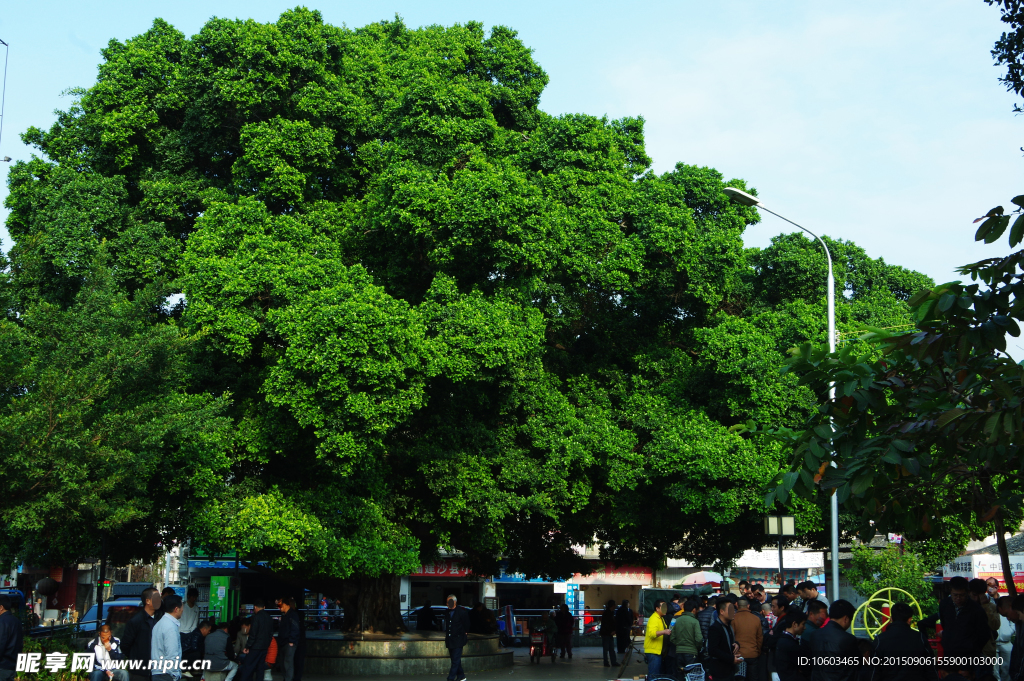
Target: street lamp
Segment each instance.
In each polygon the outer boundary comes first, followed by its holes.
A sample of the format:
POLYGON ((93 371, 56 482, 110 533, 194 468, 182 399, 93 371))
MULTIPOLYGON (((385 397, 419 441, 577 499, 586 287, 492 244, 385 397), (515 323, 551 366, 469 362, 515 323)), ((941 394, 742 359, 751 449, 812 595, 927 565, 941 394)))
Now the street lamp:
POLYGON ((785 582, 784 578, 783 553, 783 537, 788 536, 795 536, 795 520, 794 516, 766 516, 764 520, 765 528, 765 534, 773 536, 778 536, 778 545, 780 589, 785 582))
MULTIPOLYGON (((754 206, 779 218, 809 234, 821 244, 825 252, 828 263, 827 290, 827 315, 829 348, 831 353, 835 353, 835 344, 834 281, 832 260, 828 247, 822 239, 806 228, 766 208, 758 198, 741 190, 732 187, 728 187, 723 190, 725 194, 738 203, 748 206, 754 206)), ((833 600, 839 599, 839 568, 838 549, 839 545, 838 500, 836 489, 831 496, 831 538, 830 547, 832 566, 832 575, 833 591, 831 595, 833 600)), ((835 400, 835 390, 834 383, 830 383, 829 392, 830 402, 835 400)))

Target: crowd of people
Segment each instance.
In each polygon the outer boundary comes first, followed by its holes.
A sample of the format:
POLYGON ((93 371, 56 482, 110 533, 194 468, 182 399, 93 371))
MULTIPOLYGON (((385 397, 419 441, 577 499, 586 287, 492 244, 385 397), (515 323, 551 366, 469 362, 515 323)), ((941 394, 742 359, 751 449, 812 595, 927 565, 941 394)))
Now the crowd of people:
POLYGON ((200 620, 196 604, 197 590, 190 588, 184 601, 168 588, 162 594, 151 588, 142 593, 142 607, 126 624, 119 646, 123 659, 139 661, 144 669, 129 669, 130 678, 120 681, 178 681, 183 676, 196 678, 223 675, 224 681, 269 681, 270 666, 278 664, 286 681, 301 681, 304 654, 305 628, 293 597, 284 597, 275 602, 281 613, 274 638, 275 626, 262 599, 254 599, 252 616, 225 621, 200 620), (206 662, 204 671, 191 671, 200 669, 202 661, 206 662), (172 661, 166 670, 164 661, 172 661))
MULTIPOLYGON (((86 649, 94 658, 89 681, 180 681, 182 677, 210 681, 270 681, 270 666, 278 665, 286 681, 301 681, 305 648, 305 629, 294 599, 285 596, 275 602, 281 613, 276 629, 262 599, 254 600, 252 615, 225 621, 203 620, 197 605, 198 591, 190 587, 184 600, 168 587, 162 593, 153 588, 142 591, 140 609, 126 622, 120 638, 114 636, 110 624, 103 624, 97 628, 95 637, 86 643, 86 649)), ((0 594, 0 681, 14 680, 17 658, 23 647, 22 623, 11 611, 10 598, 0 594)))
MULTIPOLYGON (((1024 681, 1024 596, 998 596, 998 583, 954 577, 948 584, 949 594, 941 600, 938 614, 914 624, 914 612, 908 603, 893 603, 886 628, 873 640, 855 637, 850 631, 856 608, 845 599, 830 603, 812 582, 785 585, 776 595, 768 596, 762 585, 740 582, 740 592, 684 600, 676 593, 671 601, 657 600, 644 630, 643 648, 648 667, 648 678, 685 678, 685 668, 698 663, 714 681, 740 679, 752 681, 933 681, 943 669, 946 681, 1024 681), (940 657, 935 654, 926 635, 940 623, 940 657)), ((604 611, 609 623, 627 621, 628 601, 614 611, 611 603, 604 611)), ((614 647, 604 639, 605 663, 616 664, 614 647)), ((630 630, 616 628, 621 655, 630 630)))

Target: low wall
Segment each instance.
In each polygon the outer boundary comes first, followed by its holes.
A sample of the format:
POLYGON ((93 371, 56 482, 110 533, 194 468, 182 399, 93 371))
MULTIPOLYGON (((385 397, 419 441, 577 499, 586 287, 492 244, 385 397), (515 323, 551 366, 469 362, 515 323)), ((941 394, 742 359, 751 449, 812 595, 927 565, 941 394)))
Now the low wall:
MULTIPOLYGON (((343 633, 334 631, 312 631, 307 633, 304 673, 339 675, 397 675, 446 674, 451 667, 442 632, 419 632, 398 636, 372 635, 346 637, 343 633)), ((470 634, 468 644, 463 648, 462 666, 466 673, 513 666, 513 651, 500 648, 497 636, 486 636, 470 634)))

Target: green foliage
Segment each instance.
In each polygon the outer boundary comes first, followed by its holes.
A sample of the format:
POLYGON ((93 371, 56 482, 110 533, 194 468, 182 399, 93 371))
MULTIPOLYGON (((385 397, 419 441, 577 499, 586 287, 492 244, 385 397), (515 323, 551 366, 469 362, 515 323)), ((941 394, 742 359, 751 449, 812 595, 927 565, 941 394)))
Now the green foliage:
POLYGON ((901 551, 899 546, 891 543, 879 552, 859 543, 855 543, 852 548, 853 558, 845 573, 853 589, 862 597, 869 598, 880 589, 889 588, 899 588, 911 594, 921 607, 923 614, 928 615, 937 609, 938 604, 932 595, 932 585, 923 578, 930 571, 921 556, 911 551, 901 551))
MULTIPOLYGON (((48 132, 32 128, 23 137, 46 156, 12 167, 8 202, 14 276, 9 286, 18 334, 37 308, 69 314, 90 286, 90 257, 107 253, 113 298, 152 312, 141 332, 171 343, 189 361, 181 379, 155 370, 148 374, 164 405, 205 411, 204 430, 185 439, 160 438, 162 455, 202 472, 201 502, 181 501, 166 532, 256 556, 297 575, 347 579, 401 574, 443 549, 460 550, 479 573, 494 573, 500 556, 529 574, 562 575, 583 567, 574 547, 599 539, 608 559, 659 564, 668 556, 724 565, 762 542, 763 487, 785 463, 785 451, 772 439, 740 435, 750 420, 794 427, 807 417, 814 391, 780 371, 786 346, 824 334, 823 289, 805 286, 821 269, 813 248, 788 236, 764 252, 743 250, 742 231, 758 219, 755 209, 731 204, 718 171, 681 164, 658 177, 644 150, 643 119, 544 114, 537 106, 547 77, 511 29, 473 24, 410 30, 399 19, 353 30, 326 25, 317 12, 298 8, 271 24, 213 19, 190 39, 158 19, 148 33, 107 47, 97 80, 48 132), (172 292, 185 294, 180 307, 160 311, 159 301, 172 292)), ((915 278, 844 244, 852 297, 841 299, 842 317, 886 324, 908 311, 894 282, 915 278)), ((820 499, 789 502, 810 537, 821 524, 820 499)), ((129 516, 143 527, 158 516, 129 516)))
MULTIPOLYGON (((791 471, 782 476, 768 498, 786 500, 791 493, 814 495, 818 489, 833 489, 848 509, 860 514, 863 535, 894 530, 921 541, 945 529, 960 526, 959 539, 965 542, 965 535, 995 533, 1001 537, 1005 528, 1019 526, 1024 490, 1019 472, 1022 465, 1021 405, 1024 400, 1024 367, 1005 354, 1007 335, 1018 337, 1024 299, 1017 297, 1024 284, 1018 271, 1024 255, 1019 252, 961 267, 976 283, 952 282, 922 291, 910 300, 917 323, 913 333, 897 334, 869 328, 861 338, 875 348, 861 351, 849 346, 832 355, 823 346, 805 342, 795 353, 788 369, 800 374, 802 384, 822 386, 832 380, 836 386, 836 400, 824 400, 798 431, 780 433, 794 445, 791 471)), ((1000 205, 975 222, 983 222, 974 238, 991 242, 1005 231, 1011 218, 1000 205)), ((1011 229, 1010 244, 1015 246, 1024 235, 1011 229)), ((1012 201, 1024 206, 1024 195, 1012 201)))
POLYGON ((30 674, 25 672, 18 672, 15 677, 22 681, 77 681, 89 681, 89 672, 81 671, 71 672, 73 655, 81 652, 69 635, 59 636, 44 638, 33 638, 25 635, 21 653, 40 653, 42 657, 40 663, 39 672, 30 674), (45 668, 46 655, 50 653, 60 653, 66 655, 66 664, 64 669, 53 672, 45 668))
MULTIPOLYGON (((995 44, 991 52, 996 65, 1005 66, 1006 74, 1000 79, 1005 85, 1007 90, 1019 95, 1024 94, 1024 61, 1022 57, 1024 53, 1024 8, 1018 0, 985 0, 986 4, 999 6, 1000 10, 1000 19, 1010 30, 1004 31, 995 44)), ((1020 106, 1015 104, 1015 111, 1021 111, 1020 106)))
POLYGON ((191 340, 173 324, 154 324, 154 301, 140 295, 134 301, 119 292, 99 256, 67 310, 50 303, 29 304, 17 319, 0 320, 0 451, 4 465, 0 472, 6 500, 1 509, 0 559, 70 561, 96 553, 103 533, 115 539, 109 543, 110 557, 115 561, 155 555, 161 541, 181 535, 187 517, 218 492, 229 463, 230 421, 222 415, 228 400, 187 392, 191 377, 191 340))

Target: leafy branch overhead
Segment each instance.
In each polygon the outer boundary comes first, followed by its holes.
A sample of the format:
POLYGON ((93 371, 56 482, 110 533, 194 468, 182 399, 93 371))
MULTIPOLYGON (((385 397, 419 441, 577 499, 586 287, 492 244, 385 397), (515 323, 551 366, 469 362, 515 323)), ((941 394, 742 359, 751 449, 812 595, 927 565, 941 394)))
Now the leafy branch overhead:
MULTIPOLYGON (((1024 367, 1006 353, 1006 336, 1019 337, 1024 305, 1023 251, 963 266, 959 271, 974 283, 951 282, 921 291, 910 299, 917 328, 903 335, 866 327, 863 334, 864 350, 849 346, 831 355, 824 346, 808 342, 795 349, 786 371, 799 375, 802 384, 821 388, 834 382, 836 400, 824 399, 799 430, 775 432, 789 443, 795 456, 768 496, 768 501, 833 489, 841 502, 861 515, 863 533, 894 531, 921 538, 941 534, 944 524, 962 523, 996 530, 1006 559, 1002 530, 1019 526, 1024 488, 1019 472, 1024 464, 1022 408, 1024 401, 1024 367)), ((992 243, 1005 232, 1012 218, 999 206, 982 217, 975 239, 992 243)), ((1013 198, 1017 216, 1008 236, 1011 248, 1024 239, 1024 195, 1013 198)))

